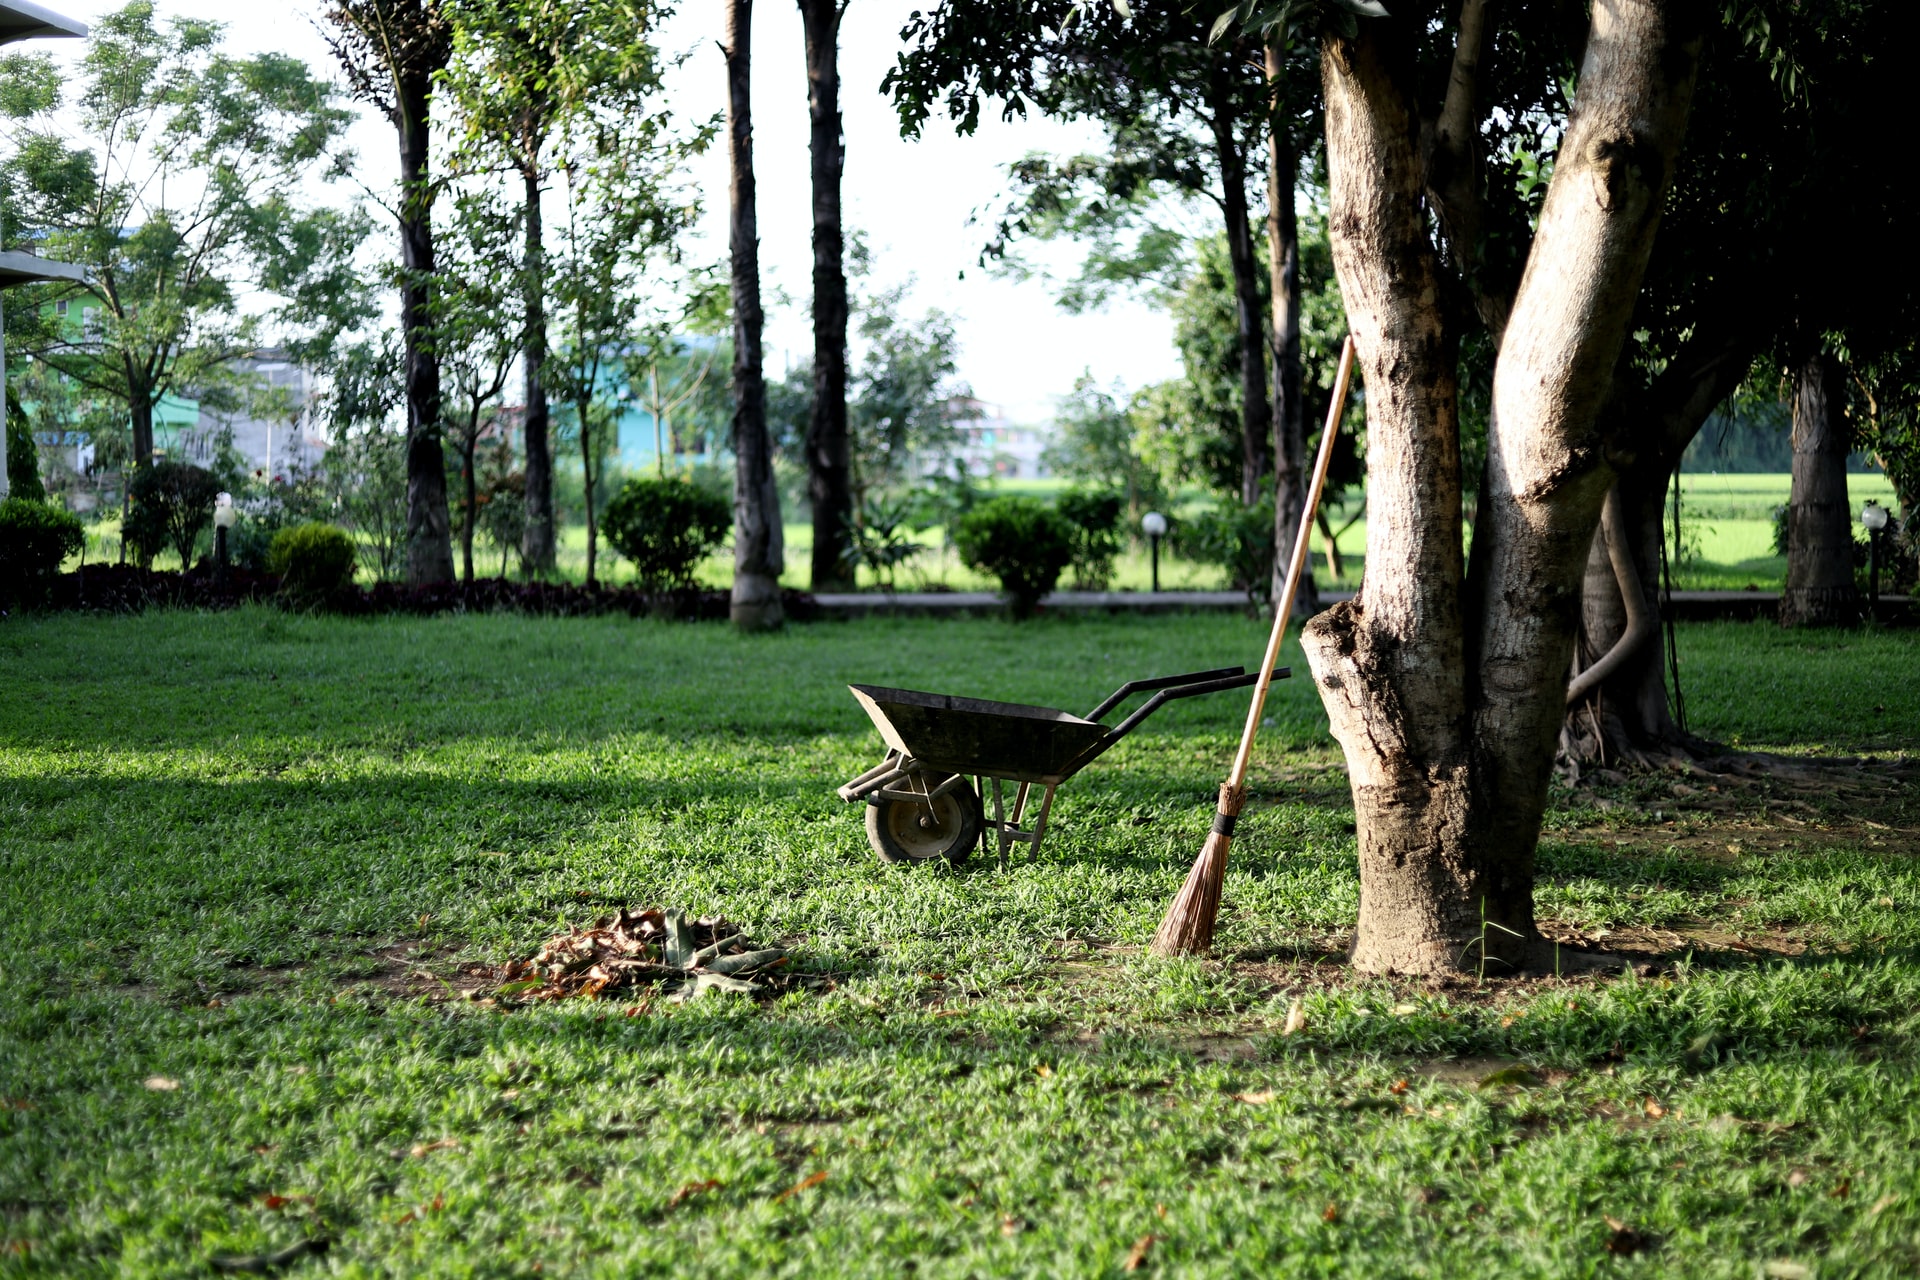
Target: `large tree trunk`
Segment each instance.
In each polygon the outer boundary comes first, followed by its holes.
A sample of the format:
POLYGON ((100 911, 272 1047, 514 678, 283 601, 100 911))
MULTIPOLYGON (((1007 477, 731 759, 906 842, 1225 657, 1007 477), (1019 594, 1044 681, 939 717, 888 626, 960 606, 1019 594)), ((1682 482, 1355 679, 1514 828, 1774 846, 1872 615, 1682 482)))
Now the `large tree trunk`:
POLYGON ((1416 26, 1395 19, 1364 20, 1356 40, 1329 39, 1323 54, 1334 258, 1368 387, 1369 463, 1368 570, 1360 596, 1314 618, 1302 639, 1350 770, 1358 828, 1362 895, 1352 961, 1363 972, 1439 973, 1521 969, 1534 954, 1533 863, 1572 653, 1586 555, 1612 478, 1599 416, 1624 341, 1690 100, 1701 31, 1669 23, 1668 7, 1649 0, 1598 0, 1564 141, 1495 371, 1487 467, 1470 575, 1463 587, 1454 345, 1443 321, 1437 258, 1429 236, 1414 98, 1416 26))
POLYGON ((806 444, 813 529, 811 580, 814 591, 847 590, 855 584, 850 556, 852 516, 851 463, 846 397, 848 305, 841 203, 844 143, 838 99, 837 38, 843 0, 798 0, 805 33, 810 118, 813 209, 813 265, 814 393, 806 444))
POLYGON ((434 193, 429 171, 431 72, 410 66, 396 76, 401 169, 399 224, 402 249, 401 322, 405 343, 405 379, 408 433, 407 466, 406 579, 413 584, 446 582, 454 579, 441 408, 440 367, 432 336, 432 280, 436 269, 431 214, 434 193))
POLYGON ((1633 440, 1633 456, 1621 465, 1611 498, 1618 510, 1594 535, 1583 580, 1580 636, 1576 650, 1576 684, 1591 686, 1586 693, 1571 686, 1560 751, 1569 771, 1709 753, 1715 745, 1692 735, 1673 713, 1667 676, 1671 657, 1659 625, 1664 508, 1669 483, 1686 449, 1716 407, 1738 386, 1750 365, 1755 342, 1751 310, 1704 323, 1642 398, 1615 392, 1615 413, 1632 413, 1636 419, 1620 434, 1633 440), (1616 565, 1613 539, 1620 541, 1626 572, 1616 565), (1637 596, 1638 609, 1628 608, 1628 594, 1637 596))
POLYGON ((1223 212, 1236 301, 1236 324, 1241 370, 1243 456, 1241 486, 1243 502, 1250 506, 1259 501, 1271 428, 1271 412, 1267 392, 1267 342, 1262 330, 1262 313, 1246 190, 1246 160, 1238 133, 1238 119, 1232 107, 1231 69, 1215 60, 1209 88, 1211 122, 1221 183, 1223 212))
POLYGON ((734 397, 735 508, 734 573, 730 605, 731 622, 745 631, 777 628, 783 620, 779 578, 784 567, 783 536, 778 493, 767 426, 762 343, 763 316, 757 253, 757 204, 752 152, 750 70, 751 0, 730 0, 727 13, 728 136, 730 169, 730 242, 734 337, 733 387, 734 397))
POLYGON ((1845 469, 1850 440, 1841 410, 1842 376, 1837 359, 1822 352, 1807 359, 1796 372, 1792 433, 1793 458, 1790 497, 1787 510, 1788 574, 1779 614, 1781 626, 1851 626, 1860 621, 1860 600, 1853 573, 1851 517, 1845 469))
POLYGON ((553 463, 550 430, 550 410, 542 372, 547 354, 547 328, 541 188, 538 168, 528 166, 522 170, 524 189, 523 368, 524 372, 525 522, 522 539, 522 555, 526 570, 537 575, 551 574, 556 564, 556 525, 553 494, 553 463))
MULTIPOLYGON (((1275 512, 1274 539, 1276 553, 1270 595, 1279 598, 1294 539, 1300 530, 1308 483, 1300 342, 1301 302, 1299 283, 1298 230, 1294 196, 1298 154, 1287 123, 1277 112, 1269 132, 1268 211, 1273 409, 1272 414, 1275 512)), ((1299 612, 1309 616, 1319 610, 1310 557, 1296 599, 1299 612)), ((1267 79, 1277 92, 1282 69, 1280 51, 1270 43, 1265 52, 1267 79)))

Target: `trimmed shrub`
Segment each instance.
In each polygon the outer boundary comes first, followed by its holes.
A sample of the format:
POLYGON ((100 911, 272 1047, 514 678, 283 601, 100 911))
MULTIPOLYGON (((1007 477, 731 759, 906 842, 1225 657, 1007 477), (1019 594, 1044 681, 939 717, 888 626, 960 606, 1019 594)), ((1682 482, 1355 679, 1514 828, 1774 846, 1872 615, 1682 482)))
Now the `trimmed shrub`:
POLYGON ((356 547, 351 537, 342 529, 322 523, 307 523, 280 529, 273 538, 268 556, 268 568, 281 576, 283 591, 293 596, 311 600, 323 600, 351 588, 357 559, 356 547))
POLYGON ((1118 492, 1074 489, 1061 493, 1055 508, 1072 525, 1072 548, 1070 563, 1075 589, 1096 591, 1107 589, 1113 574, 1113 563, 1121 547, 1120 520, 1125 503, 1118 492))
POLYGON ((192 568, 194 552, 201 535, 211 526, 216 495, 221 491, 221 484, 208 470, 178 461, 162 460, 135 471, 128 488, 129 510, 122 534, 145 565, 162 549, 170 547, 180 556, 182 570, 192 568))
POLYGON ((12 496, 0 504, 0 604, 37 604, 44 600, 61 563, 84 546, 84 529, 80 519, 63 509, 44 502, 12 496))
POLYGON ((600 527, 611 546, 635 565, 641 585, 650 592, 693 586, 693 568, 720 544, 732 525, 733 509, 726 499, 685 479, 675 478, 636 478, 627 480, 605 508, 600 527))
POLYGON ((1269 597, 1275 562, 1274 509, 1271 496, 1250 507, 1228 499, 1219 500, 1211 508, 1176 529, 1176 547, 1185 558, 1223 568, 1232 586, 1247 593, 1250 604, 1269 597))
POLYGON ((998 579, 1016 620, 1030 616, 1041 598, 1051 591, 1072 557, 1074 526, 1056 510, 1032 498, 1012 496, 993 499, 973 509, 959 520, 954 543, 964 565, 998 579))

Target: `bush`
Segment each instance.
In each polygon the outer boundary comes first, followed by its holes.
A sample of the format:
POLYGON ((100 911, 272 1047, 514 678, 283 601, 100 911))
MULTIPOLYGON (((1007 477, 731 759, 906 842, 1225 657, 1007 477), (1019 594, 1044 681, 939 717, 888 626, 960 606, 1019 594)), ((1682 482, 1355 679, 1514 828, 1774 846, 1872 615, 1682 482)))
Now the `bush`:
POLYGON ((1247 593, 1250 602, 1267 598, 1271 592, 1271 582, 1275 564, 1274 509, 1271 496, 1250 507, 1229 499, 1218 500, 1213 507, 1176 529, 1176 547, 1185 558, 1223 568, 1232 586, 1247 593))
POLYGON ((643 479, 629 479, 607 505, 600 526, 611 546, 635 565, 641 585, 650 592, 693 585, 693 568, 722 542, 732 523, 732 506, 727 500, 686 480, 677 478, 643 479))
POLYGON ((351 588, 357 557, 356 545, 346 532, 334 526, 320 523, 308 523, 283 528, 274 535, 268 557, 268 568, 282 577, 282 590, 293 596, 311 600, 323 600, 351 588))
POLYGON ((1120 520, 1125 501, 1118 492, 1074 489, 1061 493, 1056 510, 1072 525, 1072 549, 1070 563, 1075 589, 1103 591, 1111 581, 1114 561, 1121 547, 1120 520))
POLYGON ((79 519, 64 509, 42 502, 14 496, 0 503, 0 604, 37 603, 44 599, 61 562, 84 546, 84 529, 79 519))
POLYGON ((129 510, 122 534, 145 565, 163 548, 172 547, 180 557, 182 570, 192 568, 194 551, 200 537, 211 525, 215 500, 222 486, 208 470, 185 463, 162 459, 136 471, 129 485, 129 510))
POLYGON ((1003 496, 979 505, 960 519, 954 542, 964 565, 999 579, 1014 618, 1029 617, 1041 598, 1051 591, 1073 555, 1073 525, 1057 511, 1032 498, 1003 496))
POLYGON ((6 407, 4 431, 5 461, 12 497, 43 502, 47 495, 39 470, 38 450, 29 421, 16 392, 9 386, 6 391, 6 407))

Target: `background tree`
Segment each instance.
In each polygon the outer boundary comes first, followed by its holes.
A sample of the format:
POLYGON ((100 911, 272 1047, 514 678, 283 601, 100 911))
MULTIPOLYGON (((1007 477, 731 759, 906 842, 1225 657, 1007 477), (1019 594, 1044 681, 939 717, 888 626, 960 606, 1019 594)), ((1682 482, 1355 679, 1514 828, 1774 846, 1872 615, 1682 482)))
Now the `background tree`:
POLYGON ((1164 261, 1167 235, 1143 216, 1168 191, 1207 200, 1219 209, 1232 283, 1240 392, 1240 492, 1244 503, 1257 501, 1268 465, 1271 413, 1267 390, 1268 334, 1252 231, 1249 162, 1270 116, 1261 42, 1234 26, 1218 44, 1207 41, 1210 19, 1177 6, 1112 7, 1057 0, 1008 3, 944 3, 910 19, 902 35, 910 45, 882 86, 894 96, 905 134, 916 135, 936 106, 943 106, 961 133, 975 127, 983 96, 1001 99, 1006 115, 1024 114, 1029 101, 1050 116, 1099 120, 1109 133, 1110 153, 1052 162, 1038 156, 1014 168, 1019 194, 1002 222, 993 253, 1018 236, 1124 221, 1148 222, 1128 264, 1101 257, 1101 270, 1145 274, 1164 261))
POLYGON ((569 117, 630 87, 644 91, 653 82, 655 53, 648 37, 668 9, 649 0, 588 0, 575 4, 527 3, 522 0, 454 0, 447 9, 453 30, 453 54, 443 81, 459 109, 461 138, 457 164, 482 171, 504 166, 518 180, 523 240, 521 282, 526 524, 523 559, 536 574, 554 570, 556 541, 550 409, 543 370, 549 348, 543 198, 556 158, 555 145, 569 117))
POLYGON ((450 62, 452 28, 440 0, 335 0, 325 14, 333 29, 327 38, 354 95, 375 105, 395 127, 399 143, 400 179, 394 211, 401 239, 400 323, 405 342, 408 472, 406 578, 415 584, 450 581, 454 575, 446 484, 439 359, 433 343, 433 290, 436 270, 432 210, 439 189, 430 172, 432 108, 436 78, 450 62))
MULTIPOLYGON (((728 87, 729 211, 733 345, 734 555, 730 618, 742 630, 772 629, 783 622, 779 577, 784 568, 783 530, 768 427, 762 344, 763 319, 758 258, 757 203, 753 164, 751 109, 751 0, 728 0, 725 51, 728 87)), ((816 264, 816 347, 819 341, 819 270, 816 264)), ((834 177, 834 233, 837 237, 837 168, 834 177)), ((813 29, 808 27, 810 81, 813 64, 813 29)), ((816 388, 815 422, 820 420, 821 408, 816 388)), ((816 218, 816 262, 821 231, 816 218)), ((820 200, 816 157, 816 210, 820 200)), ((837 26, 837 8, 829 15, 837 26)))
POLYGON ((206 398, 231 379, 231 363, 262 345, 268 322, 297 322, 303 303, 319 300, 365 233, 365 221, 352 211, 303 207, 304 186, 345 163, 332 151, 348 118, 301 62, 277 54, 238 59, 222 52, 218 24, 182 19, 159 25, 152 4, 138 0, 95 24, 83 59, 72 119, 81 137, 70 143, 61 81, 43 55, 12 55, 0 64, 0 104, 14 124, 4 188, 6 225, 31 228, 49 254, 88 267, 89 286, 37 285, 10 297, 10 319, 44 309, 52 313, 9 328, 10 347, 124 406, 130 423, 130 462, 144 468, 154 458, 154 406, 176 390, 206 398), (266 294, 272 306, 243 314, 239 300, 249 289, 266 294))
POLYGON ((474 581, 473 550, 481 491, 476 458, 482 433, 495 419, 490 412, 504 392, 520 349, 521 327, 516 311, 524 294, 519 286, 520 259, 515 246, 518 219, 486 188, 457 196, 440 264, 439 286, 433 300, 436 321, 434 338, 446 381, 443 409, 459 463, 461 580, 474 581))
POLYGON ((854 502, 848 414, 848 341, 849 307, 841 197, 844 162, 844 134, 839 106, 838 35, 847 0, 798 0, 804 28, 809 101, 813 228, 813 392, 806 443, 813 536, 810 582, 815 591, 846 590, 853 586, 851 559, 854 502))

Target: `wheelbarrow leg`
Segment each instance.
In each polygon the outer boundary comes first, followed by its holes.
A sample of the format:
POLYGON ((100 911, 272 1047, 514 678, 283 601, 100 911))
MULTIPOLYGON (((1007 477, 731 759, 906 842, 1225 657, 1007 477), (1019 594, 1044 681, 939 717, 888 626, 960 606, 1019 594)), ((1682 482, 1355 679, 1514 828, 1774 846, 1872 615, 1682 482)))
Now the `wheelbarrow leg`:
POLYGON ((1033 827, 1030 843, 1030 856, 1036 860, 1045 831, 1052 800, 1056 789, 1056 785, 1047 785, 1044 790, 1038 814, 1033 827))

